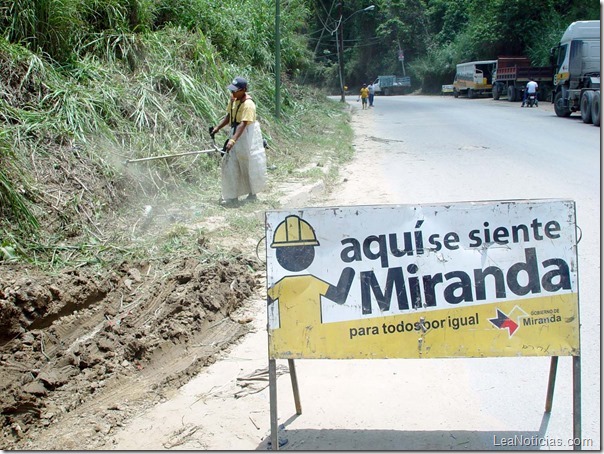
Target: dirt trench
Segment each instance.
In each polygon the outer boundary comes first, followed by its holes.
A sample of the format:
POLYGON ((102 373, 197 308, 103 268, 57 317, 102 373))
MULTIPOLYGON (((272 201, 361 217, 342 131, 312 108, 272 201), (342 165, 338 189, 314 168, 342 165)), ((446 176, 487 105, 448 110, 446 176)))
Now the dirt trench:
POLYGON ((195 257, 157 266, 152 263, 126 263, 105 275, 82 269, 73 269, 54 277, 19 266, 4 265, 0 281, 0 416, 2 424, 2 441, 0 448, 4 450, 52 449, 94 449, 110 431, 144 408, 160 402, 204 367, 214 362, 217 354, 249 331, 243 303, 261 286, 263 263, 241 258, 210 265, 195 257))

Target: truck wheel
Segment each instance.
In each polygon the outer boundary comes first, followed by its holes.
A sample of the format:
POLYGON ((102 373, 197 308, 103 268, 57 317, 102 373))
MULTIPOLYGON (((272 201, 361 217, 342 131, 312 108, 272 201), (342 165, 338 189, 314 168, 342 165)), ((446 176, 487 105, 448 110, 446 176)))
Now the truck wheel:
POLYGON ((594 94, 592 102, 591 109, 592 121, 595 126, 600 126, 600 116, 601 112, 600 97, 600 91, 595 91, 594 94))
POLYGON ((470 88, 467 91, 467 96, 469 99, 473 99, 475 96, 474 90, 470 88))
POLYGON ((554 102, 554 106, 555 112, 558 117, 569 117, 571 113, 570 109, 564 106, 564 97, 562 91, 558 91, 555 95, 554 102))
POLYGON ((499 85, 495 84, 492 88, 492 96, 494 100, 499 100, 501 94, 499 85))
POLYGON ((507 87, 507 93, 508 101, 511 102, 515 102, 516 100, 516 90, 514 86, 512 85, 511 85, 507 87))
POLYGON ((581 95, 580 109, 581 117, 584 123, 588 124, 592 123, 592 107, 593 95, 594 97, 593 91, 586 91, 581 95))
POLYGON ((459 93, 457 89, 454 89, 453 94, 455 98, 458 98, 459 97, 459 93))

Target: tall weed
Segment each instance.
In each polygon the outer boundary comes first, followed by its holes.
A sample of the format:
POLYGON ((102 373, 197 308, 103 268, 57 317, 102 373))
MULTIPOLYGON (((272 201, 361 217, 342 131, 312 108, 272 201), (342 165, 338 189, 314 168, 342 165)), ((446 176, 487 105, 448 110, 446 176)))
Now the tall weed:
MULTIPOLYGON (((223 118, 230 92, 225 88, 236 75, 247 77, 264 133, 271 146, 267 153, 277 175, 287 179, 290 170, 330 150, 331 145, 315 123, 340 108, 289 82, 294 72, 305 65, 304 41, 294 35, 307 16, 303 0, 290 0, 284 7, 282 22, 283 63, 282 94, 282 121, 273 121, 275 92, 274 65, 274 3, 270 1, 154 0, 54 0, 36 1, 16 0, 25 17, 18 16, 17 9, 1 10, 0 19, 3 25, 15 20, 14 28, 7 35, 12 42, 0 39, 0 124, 6 151, 0 155, 0 209, 6 218, 17 222, 1 224, 4 259, 29 251, 36 260, 65 264, 72 254, 91 255, 107 251, 107 243, 118 242, 117 232, 100 230, 96 220, 113 217, 123 208, 136 205, 139 200, 168 202, 174 194, 184 194, 184 198, 216 200, 219 193, 219 157, 210 154, 176 159, 161 159, 138 165, 124 165, 125 160, 211 148, 208 127, 215 125, 223 118), (66 22, 56 29, 65 34, 51 46, 45 39, 53 34, 41 29, 40 21, 50 13, 66 22), (31 241, 24 232, 45 232, 31 241), (59 249, 55 244, 76 244, 75 249, 59 249)), ((219 146, 225 137, 216 137, 219 146)))
POLYGON ((23 176, 14 165, 14 155, 11 151, 10 144, 7 131, 0 129, 0 215, 8 222, 15 221, 22 232, 27 235, 39 228, 39 223, 31 210, 27 199, 24 195, 26 186, 23 180, 23 176))

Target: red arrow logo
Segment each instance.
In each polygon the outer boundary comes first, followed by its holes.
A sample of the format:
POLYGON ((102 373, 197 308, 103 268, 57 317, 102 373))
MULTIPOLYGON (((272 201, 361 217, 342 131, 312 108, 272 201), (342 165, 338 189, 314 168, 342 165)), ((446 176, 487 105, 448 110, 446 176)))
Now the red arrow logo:
POLYGON ((497 308, 497 317, 489 320, 493 325, 500 329, 508 329, 509 334, 510 338, 518 328, 520 326, 511 319, 504 313, 497 308))

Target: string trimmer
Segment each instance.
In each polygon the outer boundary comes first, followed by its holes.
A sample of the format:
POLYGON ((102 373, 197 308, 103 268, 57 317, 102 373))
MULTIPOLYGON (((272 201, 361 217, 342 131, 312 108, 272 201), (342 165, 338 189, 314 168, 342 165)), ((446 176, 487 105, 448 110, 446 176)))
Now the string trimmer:
POLYGON ((175 154, 170 154, 166 155, 143 158, 125 160, 126 165, 127 164, 135 162, 139 162, 170 158, 191 155, 219 152, 223 156, 225 153, 226 142, 222 150, 219 149, 215 142, 214 135, 211 133, 213 128, 211 126, 209 129, 213 147, 212 149, 195 151, 186 152, 175 154))

